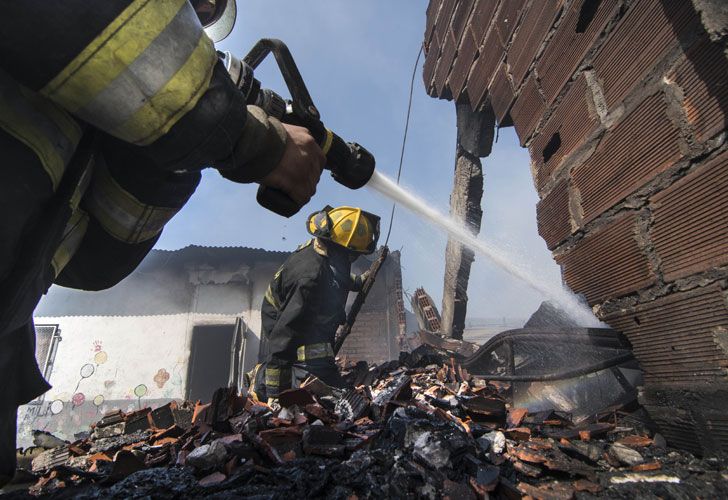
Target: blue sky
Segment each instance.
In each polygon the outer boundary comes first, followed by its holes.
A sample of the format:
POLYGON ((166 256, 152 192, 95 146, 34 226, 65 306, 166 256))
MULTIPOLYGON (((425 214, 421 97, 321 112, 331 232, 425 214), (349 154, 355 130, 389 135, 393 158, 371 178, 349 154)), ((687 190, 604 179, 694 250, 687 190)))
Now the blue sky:
MULTIPOLYGON (((424 33, 426 0, 393 2, 389 0, 343 1, 241 0, 237 25, 230 37, 218 45, 218 49, 231 51, 242 58, 260 37, 279 38, 288 44, 325 123, 344 138, 361 143, 375 155, 379 171, 395 177, 402 139, 411 71, 424 33)), ((187 206, 168 224, 156 248, 175 249, 191 244, 247 246, 289 251, 308 237, 303 225, 306 215, 326 205, 356 205, 382 216, 385 233, 391 203, 365 188, 354 192, 336 183, 325 173, 314 198, 298 215, 286 220, 258 206, 255 200, 256 185, 240 185, 223 180, 214 170, 205 171, 202 183, 187 206)), ((484 216, 481 237, 507 247, 516 258, 530 263, 546 281, 559 282, 559 272, 536 229, 535 206, 538 200, 531 180, 527 150, 520 148, 513 128, 502 129, 492 155, 484 159, 485 177, 484 216)), ((454 162, 455 140, 455 115, 453 103, 434 99, 425 94, 420 66, 416 77, 411 122, 401 183, 442 211, 447 212, 454 162)), ((437 302, 441 301, 446 237, 403 210, 397 210, 389 248, 401 250, 405 291, 424 286, 437 302)), ((472 270, 469 291, 469 317, 528 317, 543 298, 478 256, 472 270)), ((267 86, 283 94, 285 87, 271 58, 256 71, 256 76, 267 86)))

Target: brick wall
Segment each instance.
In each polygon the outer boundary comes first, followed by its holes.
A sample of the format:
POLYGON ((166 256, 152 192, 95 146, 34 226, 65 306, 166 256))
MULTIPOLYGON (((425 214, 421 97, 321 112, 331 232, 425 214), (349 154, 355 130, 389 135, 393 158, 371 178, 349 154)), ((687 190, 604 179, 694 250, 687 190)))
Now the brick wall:
MULTIPOLYGON (((402 300, 400 255, 397 250, 389 254, 383 267, 378 274, 374 285, 356 320, 351 333, 343 345, 339 355, 346 356, 349 361, 365 360, 371 363, 381 363, 399 357, 400 314, 399 309, 402 300), (396 286, 399 279, 400 287, 396 286)), ((369 267, 370 261, 362 258, 353 265, 353 272, 360 273, 369 267)))
POLYGON ((726 142, 728 26, 719 0, 497 0, 453 1, 432 0, 428 8, 423 79, 430 96, 470 102, 474 109, 492 107, 501 126, 514 125, 522 146, 529 148, 533 177, 540 199, 537 209, 538 228, 573 290, 584 294, 598 315, 629 336, 647 377, 641 399, 672 442, 702 452, 728 452, 728 402, 717 396, 728 391, 728 146, 726 142), (683 439, 687 432, 700 439, 683 439))

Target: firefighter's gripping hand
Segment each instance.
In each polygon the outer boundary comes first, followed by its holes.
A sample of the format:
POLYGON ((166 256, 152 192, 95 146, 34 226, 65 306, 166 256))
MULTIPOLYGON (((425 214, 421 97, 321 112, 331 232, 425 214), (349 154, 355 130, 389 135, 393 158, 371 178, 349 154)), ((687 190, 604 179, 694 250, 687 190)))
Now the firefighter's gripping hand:
POLYGON ((287 124, 282 124, 287 133, 286 145, 281 161, 270 173, 259 181, 263 185, 278 189, 284 192, 300 206, 305 205, 315 193, 326 159, 325 155, 308 130, 303 127, 287 124))

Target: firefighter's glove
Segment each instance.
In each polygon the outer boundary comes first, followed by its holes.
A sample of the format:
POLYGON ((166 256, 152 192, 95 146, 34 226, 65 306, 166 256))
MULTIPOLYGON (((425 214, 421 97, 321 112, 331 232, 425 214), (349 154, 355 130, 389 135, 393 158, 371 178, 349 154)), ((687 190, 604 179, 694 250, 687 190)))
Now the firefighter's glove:
POLYGON ((242 134, 234 148, 229 168, 220 169, 221 175, 236 182, 246 183, 255 182, 283 191, 298 204, 303 205, 313 196, 326 160, 322 150, 306 128, 282 123, 275 118, 269 116, 260 107, 250 105, 248 109, 248 113, 242 134))
POLYGON ((260 180, 260 184, 283 191, 294 201, 301 206, 305 205, 316 192, 316 187, 327 159, 307 128, 287 124, 283 124, 288 134, 285 150, 279 163, 267 176, 260 180))
POLYGON ((371 274, 369 270, 368 270, 363 273, 359 275, 352 274, 351 277, 353 281, 352 291, 358 292, 362 290, 365 283, 367 279, 371 274))

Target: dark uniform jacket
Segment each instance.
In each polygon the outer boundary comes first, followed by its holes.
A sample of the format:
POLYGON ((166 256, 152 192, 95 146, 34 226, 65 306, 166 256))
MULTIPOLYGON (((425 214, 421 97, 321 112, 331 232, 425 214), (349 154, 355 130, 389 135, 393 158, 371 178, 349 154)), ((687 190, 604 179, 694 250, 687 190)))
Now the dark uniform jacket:
POLYGON ((267 397, 276 396, 278 391, 290 387, 290 381, 297 376, 291 373, 292 368, 298 367, 317 376, 327 383, 336 385, 338 374, 334 362, 332 347, 337 329, 346 319, 345 307, 349 291, 360 291, 362 284, 362 277, 350 275, 351 265, 348 252, 333 244, 324 247, 316 240, 311 240, 293 253, 276 273, 265 295, 261 309, 262 319, 262 329, 259 361, 265 371, 265 382, 267 397))
POLYGON ((52 282, 75 288, 94 290, 110 287, 128 275, 156 243, 164 226, 191 197, 205 167, 216 168, 222 175, 236 182, 251 182, 264 178, 281 159, 285 145, 285 129, 258 108, 246 106, 187 0, 28 0, 4 3, 0 25, 0 279, 0 401, 11 406, 29 401, 48 388, 38 370, 33 355, 32 311, 52 282))

